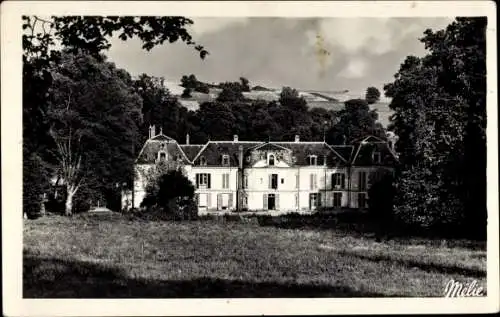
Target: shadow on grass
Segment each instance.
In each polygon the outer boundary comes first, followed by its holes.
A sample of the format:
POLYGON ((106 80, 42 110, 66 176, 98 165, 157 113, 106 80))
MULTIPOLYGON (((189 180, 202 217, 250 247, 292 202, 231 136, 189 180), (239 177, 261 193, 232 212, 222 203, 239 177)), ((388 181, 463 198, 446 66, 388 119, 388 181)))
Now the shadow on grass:
POLYGON ((408 268, 412 268, 416 267, 424 271, 436 273, 447 274, 454 275, 452 274, 457 274, 469 277, 481 278, 486 277, 486 272, 482 270, 478 269, 462 267, 454 265, 450 265, 433 263, 426 263, 418 261, 411 259, 400 259, 394 258, 390 256, 381 254, 372 255, 366 254, 360 254, 359 252, 349 251, 341 251, 337 253, 342 256, 353 256, 363 260, 367 260, 375 262, 387 262, 396 263, 400 265, 404 266, 408 268))
POLYGON ((263 298, 278 297, 382 297, 382 294, 368 293, 355 291, 346 286, 332 286, 321 284, 307 284, 268 282, 234 281, 207 277, 188 280, 154 280, 138 279, 127 277, 123 270, 95 263, 82 262, 70 260, 62 260, 25 255, 23 266, 23 298, 30 298, 225 298, 230 297, 234 298, 257 297, 263 298))
POLYGON ((478 239, 467 237, 462 237, 457 233, 444 230, 430 231, 426 231, 416 228, 408 228, 398 225, 378 224, 368 213, 350 212, 345 212, 334 215, 326 214, 303 215, 295 214, 274 217, 268 216, 262 216, 258 218, 258 225, 266 227, 274 227, 284 229, 328 230, 333 230, 342 235, 347 235, 355 237, 372 238, 379 240, 393 240, 402 243, 407 243, 411 244, 419 240, 423 240, 430 245, 440 245, 444 239, 448 247, 459 247, 477 250, 486 250, 486 240, 478 239))

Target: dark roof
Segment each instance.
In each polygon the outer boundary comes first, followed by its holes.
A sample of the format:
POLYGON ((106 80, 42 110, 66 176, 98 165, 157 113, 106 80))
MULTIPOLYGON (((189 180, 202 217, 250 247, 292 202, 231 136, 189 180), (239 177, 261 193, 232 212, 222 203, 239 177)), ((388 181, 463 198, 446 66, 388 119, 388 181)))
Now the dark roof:
POLYGON ((398 161, 396 154, 391 150, 387 142, 368 142, 364 141, 359 143, 355 153, 352 160, 352 165, 357 166, 373 166, 382 165, 386 166, 389 165, 396 165, 398 161), (379 152, 381 156, 380 163, 374 160, 374 152, 379 152))
POLYGON ((373 152, 381 152, 381 165, 392 165, 398 162, 397 156, 390 148, 386 141, 374 136, 369 136, 356 140, 353 145, 329 145, 324 142, 278 142, 228 141, 210 141, 205 144, 189 144, 179 145, 173 138, 160 134, 151 139, 147 140, 137 159, 136 163, 154 163, 157 158, 159 152, 162 148, 167 152, 169 157, 176 159, 181 157, 182 161, 200 165, 200 159, 204 159, 207 166, 221 166, 223 155, 229 155, 229 165, 235 167, 239 166, 239 148, 242 147, 245 157, 244 164, 248 163, 246 157, 251 155, 252 151, 264 151, 289 150, 295 165, 309 165, 309 156, 315 154, 318 158, 318 164, 323 165, 323 158, 327 157, 327 164, 331 166, 350 164, 360 166, 378 165, 373 158, 373 152))
POLYGON ((194 159, 193 161, 194 165, 200 165, 200 159, 204 158, 207 166, 220 166, 222 161, 222 155, 229 155, 230 159, 230 166, 235 166, 236 168, 239 164, 238 156, 239 152, 239 147, 242 146, 244 151, 245 151, 252 147, 259 145, 264 142, 250 142, 214 141, 209 141, 202 149, 194 159))
POLYGON ((353 157, 355 147, 352 145, 331 145, 331 146, 346 162, 350 162, 352 157, 353 157))
POLYGON ((311 155, 317 155, 320 160, 325 156, 327 157, 327 165, 337 165, 346 163, 342 157, 332 148, 324 142, 272 142, 275 144, 292 150, 292 154, 295 158, 295 165, 309 165, 309 161, 308 157, 311 155))
POLYGON ((187 163, 188 159, 175 140, 166 136, 162 135, 158 135, 153 138, 147 140, 140 153, 135 163, 141 164, 154 163, 158 156, 158 152, 163 149, 167 153, 168 157, 173 158, 176 160, 179 159, 187 163))
POLYGON ((203 144, 183 144, 179 146, 184 152, 189 160, 192 161, 200 151, 205 145, 203 144))

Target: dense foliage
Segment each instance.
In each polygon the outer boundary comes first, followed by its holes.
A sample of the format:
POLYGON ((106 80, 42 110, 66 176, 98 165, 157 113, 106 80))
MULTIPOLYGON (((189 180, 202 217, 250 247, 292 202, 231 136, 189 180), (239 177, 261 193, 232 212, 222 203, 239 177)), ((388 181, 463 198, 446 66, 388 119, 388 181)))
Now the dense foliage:
POLYGON ((173 167, 163 166, 156 166, 148 181, 146 195, 140 206, 152 209, 159 208, 165 216, 180 220, 193 219, 197 217, 197 210, 194 195, 195 190, 193 185, 189 179, 184 175, 181 169, 173 167))
MULTIPOLYGON (((105 63, 102 51, 110 47, 109 38, 115 34, 124 41, 135 36, 142 41, 144 49, 149 50, 166 42, 182 41, 198 50, 202 59, 209 53, 203 47, 195 43, 187 30, 192 21, 183 17, 160 17, 64 16, 45 18, 34 16, 23 16, 23 146, 23 210, 32 213, 42 202, 42 197, 50 183, 50 179, 61 173, 73 179, 64 186, 69 187, 65 196, 72 197, 67 193, 88 192, 89 187, 81 188, 83 176, 77 170, 86 173, 85 179, 88 186, 98 186, 110 188, 117 181, 127 177, 131 173, 124 173, 121 169, 107 168, 122 163, 123 169, 131 170, 130 164, 135 156, 130 140, 135 140, 136 124, 129 124, 124 116, 129 113, 134 113, 141 102, 139 97, 132 103, 124 102, 118 97, 118 103, 114 103, 113 98, 125 94, 134 94, 130 90, 132 83, 128 74, 105 63), (85 158, 68 149, 79 145, 85 148, 85 158), (82 145, 97 137, 100 141, 95 147, 82 145), (74 133, 72 125, 77 125, 84 133, 80 136, 74 133), (92 162, 100 162, 88 171, 83 165, 92 162), (79 95, 78 104, 74 104, 76 98, 68 96, 70 92, 79 95), (110 111, 105 112, 95 109, 97 104, 110 111), (89 116, 98 116, 93 127, 89 116), (108 95, 106 89, 115 89, 119 90, 108 95), (72 106, 65 110, 64 105, 68 103, 72 106), (81 56, 74 59, 70 55, 81 56), (92 81, 97 80, 101 87, 92 81), (83 113, 89 118, 80 117, 83 113)), ((68 203, 67 214, 73 208, 68 203)), ((136 122, 136 115, 129 118, 136 122)))
POLYGON ((402 168, 396 183, 396 213, 403 222, 424 227, 445 227, 449 230, 461 228, 465 232, 475 235, 484 235, 486 227, 486 111, 486 18, 458 18, 445 29, 435 32, 428 29, 421 40, 429 51, 427 55, 421 58, 410 56, 406 58, 392 83, 385 86, 385 94, 393 99, 390 106, 394 111, 392 129, 400 137, 396 145, 399 152, 402 168))

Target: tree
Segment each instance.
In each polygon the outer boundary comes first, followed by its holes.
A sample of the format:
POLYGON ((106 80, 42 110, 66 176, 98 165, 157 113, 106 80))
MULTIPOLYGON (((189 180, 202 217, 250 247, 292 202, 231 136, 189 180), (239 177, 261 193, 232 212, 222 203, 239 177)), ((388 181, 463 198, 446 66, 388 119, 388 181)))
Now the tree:
POLYGON ((375 110, 370 110, 367 101, 362 99, 352 99, 345 102, 345 109, 343 109, 337 113, 338 118, 338 122, 330 128, 327 134, 327 139, 328 143, 333 144, 351 143, 351 142, 368 135, 372 135, 385 138, 385 133, 383 127, 376 122, 378 116, 375 110))
POLYGON ((368 87, 366 91, 365 98, 365 99, 368 103, 369 104, 373 104, 379 101, 380 99, 381 94, 379 90, 375 87, 368 87))
POLYGON ((178 219, 194 219, 197 215, 197 209, 194 202, 194 195, 195 189, 192 183, 184 174, 181 166, 173 162, 158 164, 145 174, 147 180, 146 195, 141 205, 144 207, 159 207, 165 214, 173 216, 178 219))
POLYGON ((205 132, 208 137, 212 139, 231 139, 236 129, 236 124, 235 126, 236 119, 234 114, 228 104, 219 102, 207 102, 201 104, 198 113, 200 120, 200 129, 205 132))
POLYGON ((237 82, 225 82, 220 85, 222 89, 217 98, 217 101, 222 102, 230 102, 241 101, 245 99, 242 92, 242 88, 240 84, 237 82))
POLYGON ((248 92, 252 89, 250 89, 249 81, 248 79, 244 77, 240 77, 240 82, 241 88, 243 92, 248 92))
POLYGON ((374 223, 378 224, 377 239, 379 239, 384 235, 390 234, 394 229, 393 211, 394 199, 394 176, 392 170, 380 167, 375 172, 370 174, 369 181, 370 185, 368 191, 369 202, 368 205, 370 214, 374 223))
POLYGON ((141 98, 132 91, 132 81, 129 75, 118 69, 111 63, 103 62, 88 55, 63 54, 60 63, 55 66, 52 72, 53 80, 47 114, 50 125, 49 133, 53 139, 55 147, 53 152, 58 161, 56 173, 62 177, 67 188, 65 214, 71 216, 73 208, 73 198, 85 181, 93 185, 96 191, 111 191, 116 182, 130 182, 134 156, 132 148, 142 119, 141 112, 141 98), (98 186, 96 180, 101 181, 98 186))
POLYGON ((421 224, 467 226, 467 232, 484 236, 486 225, 486 83, 485 42, 486 18, 458 18, 445 29, 435 32, 427 30, 421 40, 430 52, 422 58, 408 57, 395 76, 395 81, 385 86, 386 95, 392 98, 390 106, 395 112, 391 129, 400 137, 396 145, 401 154, 402 171, 397 180, 396 209, 401 218, 421 224), (426 215, 416 215, 417 211, 426 215))
POLYGON ((191 88, 185 88, 183 91, 183 93, 181 95, 182 98, 190 98, 192 97, 191 92, 191 88))
MULTIPOLYGON (((50 123, 47 117, 49 92, 52 82, 51 67, 59 62, 61 57, 61 51, 57 49, 57 45, 71 53, 82 53, 91 55, 97 58, 101 58, 100 53, 110 47, 109 38, 117 34, 122 41, 136 36, 142 41, 144 49, 148 50, 167 41, 171 43, 180 40, 192 46, 200 53, 200 57, 204 58, 208 53, 204 48, 194 42, 186 27, 193 21, 182 17, 113 17, 53 16, 47 19, 36 16, 22 16, 23 22, 22 26, 24 33, 22 37, 23 53, 23 175, 34 181, 23 181, 23 192, 26 197, 40 197, 29 193, 40 193, 44 191, 44 184, 49 181, 50 173, 45 169, 58 162, 50 152, 55 145, 49 133, 50 123), (38 160, 43 160, 43 164, 31 164, 30 154, 38 160)), ((30 208, 27 204, 23 204, 24 208, 30 208)))

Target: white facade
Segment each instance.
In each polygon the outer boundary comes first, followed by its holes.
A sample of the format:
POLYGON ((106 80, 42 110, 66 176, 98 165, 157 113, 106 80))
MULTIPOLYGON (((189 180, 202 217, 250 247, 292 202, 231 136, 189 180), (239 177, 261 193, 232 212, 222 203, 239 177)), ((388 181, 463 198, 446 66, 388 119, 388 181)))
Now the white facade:
MULTIPOLYGON (((183 162, 183 168, 186 175, 196 188, 196 196, 199 212, 224 211, 269 211, 290 212, 348 208, 366 208, 368 204, 368 191, 370 175, 376 172, 380 166, 357 166, 353 164, 361 150, 353 148, 352 152, 357 154, 344 160, 332 147, 322 142, 289 142, 290 146, 285 142, 273 144, 262 142, 255 147, 250 143, 238 142, 235 137, 235 141, 219 141, 214 144, 215 151, 210 152, 210 142, 205 145, 200 145, 199 153, 190 158, 183 153, 188 160, 183 162), (302 144, 305 151, 313 152, 321 150, 323 154, 301 155, 302 161, 297 162, 296 152, 302 151, 302 144), (327 155, 331 155, 335 161, 343 163, 330 164, 327 155), (311 156, 325 159, 310 159, 311 156), (264 149, 261 145, 271 144, 264 149)), ((134 189, 134 207, 138 209, 144 197, 147 179, 143 176, 145 171, 153 167, 156 161, 147 162, 143 160, 135 165, 137 170, 134 189)), ((153 138, 147 141, 145 147, 157 141, 153 138)))

